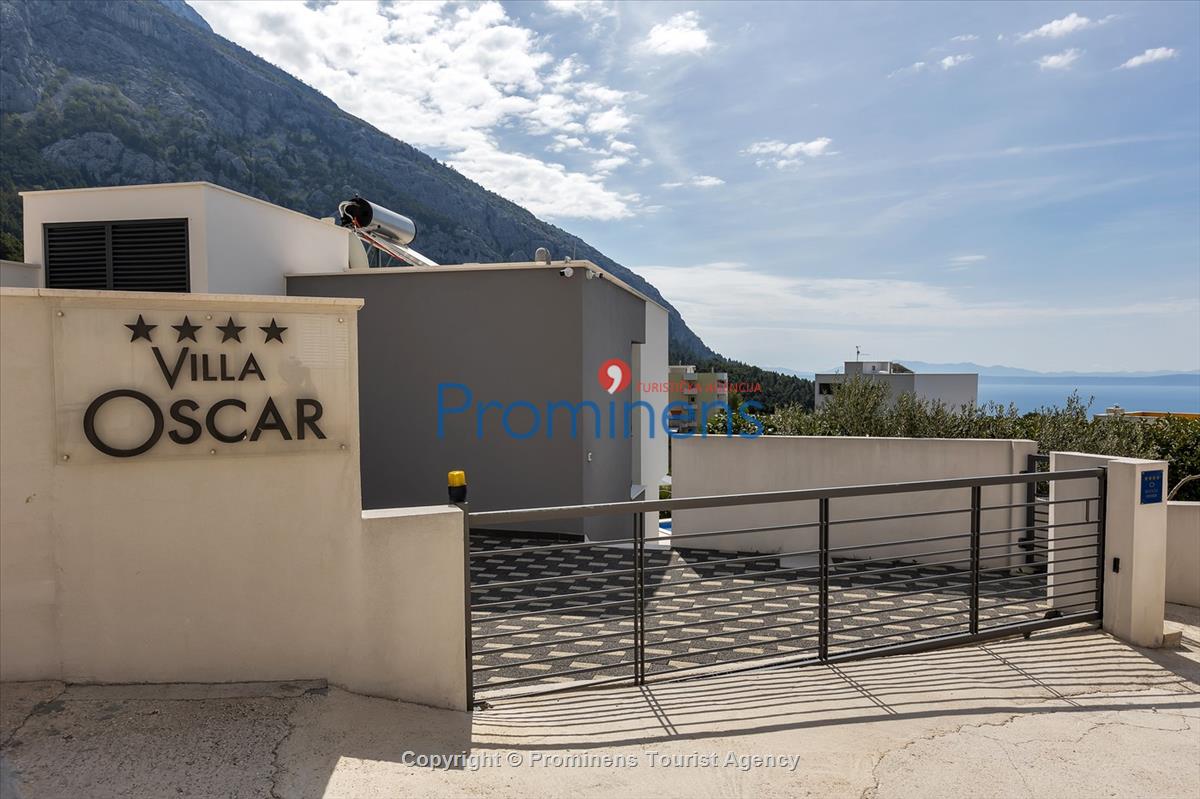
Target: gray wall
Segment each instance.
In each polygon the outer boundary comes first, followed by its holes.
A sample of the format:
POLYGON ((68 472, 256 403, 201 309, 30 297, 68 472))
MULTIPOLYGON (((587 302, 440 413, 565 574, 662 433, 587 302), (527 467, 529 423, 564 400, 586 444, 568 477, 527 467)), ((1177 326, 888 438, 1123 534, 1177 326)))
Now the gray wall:
MULTIPOLYGON (((636 393, 633 384, 610 396, 598 380, 597 370, 608 359, 619 357, 631 364, 633 342, 645 343, 645 303, 607 281, 593 280, 584 285, 582 309, 582 351, 579 365, 583 399, 594 402, 605 411, 605 424, 600 439, 589 438, 587 445, 592 453, 592 461, 583 460, 583 502, 592 503, 628 500, 634 472, 635 440, 624 436, 624 408, 636 393), (608 416, 611 402, 616 435, 611 435, 608 416)), ((589 518, 585 524, 585 531, 592 539, 626 538, 632 535, 633 519, 608 516, 589 518)), ((662 408, 656 408, 657 415, 661 415, 662 408)), ((645 417, 645 410, 636 411, 645 417)))
POLYGON ((41 266, 5 260, 0 260, 0 287, 37 288, 41 287, 41 266))
MULTIPOLYGON (((644 301, 602 280, 585 281, 582 270, 565 279, 555 270, 446 271, 442 272, 370 272, 288 277, 288 295, 364 298, 366 304, 359 315, 360 400, 363 500, 365 509, 445 503, 447 470, 465 469, 473 511, 627 499, 632 476, 633 445, 622 436, 621 405, 632 396, 629 388, 612 398, 601 390, 595 375, 600 363, 613 356, 629 359, 631 342, 644 339, 644 301), (503 431, 499 409, 484 413, 483 438, 476 438, 476 413, 447 416, 445 437, 437 437, 437 388, 440 383, 463 383, 471 388, 476 409, 482 402, 533 402, 542 416, 538 435, 517 441, 503 431), (579 402, 590 398, 606 411, 610 398, 617 406, 617 439, 608 439, 607 418, 598 441, 590 424, 581 423, 579 438, 571 439, 566 411, 555 414, 555 436, 547 438, 545 410, 548 401, 579 402)), ((520 433, 530 429, 530 413, 521 408, 510 415, 510 425, 520 433)), ((546 529, 580 533, 581 523, 558 522, 546 529)), ((460 404, 461 392, 453 391, 448 404, 460 404)), ((608 530, 615 523, 605 522, 596 531, 608 530)))

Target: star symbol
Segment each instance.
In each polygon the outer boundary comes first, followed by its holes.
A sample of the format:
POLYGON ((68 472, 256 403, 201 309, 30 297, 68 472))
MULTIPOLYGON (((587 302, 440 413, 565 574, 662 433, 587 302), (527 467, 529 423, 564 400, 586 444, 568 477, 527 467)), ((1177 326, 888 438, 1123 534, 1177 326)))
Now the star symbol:
POLYGON ((226 324, 222 326, 216 326, 222 333, 222 344, 231 339, 240 342, 240 332, 245 329, 245 326, 237 326, 234 322, 231 315, 226 324))
POLYGON ((152 340, 150 332, 158 326, 145 323, 143 315, 139 314, 137 321, 133 324, 126 324, 125 326, 132 331, 131 342, 138 340, 139 338, 143 338, 148 341, 152 340))
POLYGON ((282 343, 282 332, 289 328, 278 326, 273 317, 269 326, 260 326, 266 335, 264 343, 269 342, 273 339, 282 343))
POLYGON ((204 326, 193 325, 186 314, 181 325, 172 325, 171 327, 177 331, 178 335, 177 342, 181 342, 186 338, 196 342, 196 331, 204 326))

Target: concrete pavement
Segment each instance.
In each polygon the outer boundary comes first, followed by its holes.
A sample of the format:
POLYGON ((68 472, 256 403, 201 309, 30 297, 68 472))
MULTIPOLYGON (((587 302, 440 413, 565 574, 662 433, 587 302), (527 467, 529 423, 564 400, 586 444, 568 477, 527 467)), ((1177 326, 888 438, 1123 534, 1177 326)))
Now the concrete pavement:
POLYGON ((4 684, 0 693, 4 799, 83 796, 406 797, 610 796, 899 797, 1189 797, 1200 794, 1200 612, 1172 606, 1171 615, 1185 630, 1179 650, 1139 650, 1089 628, 1068 628, 971 647, 832 666, 814 666, 652 686, 506 700, 473 716, 355 695, 315 682, 187 686, 66 686, 55 683, 4 684))

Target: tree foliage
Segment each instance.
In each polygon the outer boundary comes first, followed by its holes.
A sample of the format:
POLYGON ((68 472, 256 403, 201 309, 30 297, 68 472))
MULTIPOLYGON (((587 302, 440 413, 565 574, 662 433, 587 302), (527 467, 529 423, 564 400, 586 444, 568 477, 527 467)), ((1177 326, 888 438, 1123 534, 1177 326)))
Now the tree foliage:
MULTIPOLYGON (((926 438, 1030 439, 1037 442, 1039 452, 1082 452, 1168 461, 1171 487, 1187 476, 1200 474, 1200 420, 1174 416, 1152 419, 1124 416, 1090 416, 1091 399, 1085 400, 1073 392, 1062 406, 1045 406, 1028 413, 1020 413, 1015 406, 992 403, 954 407, 905 393, 892 400, 885 384, 857 377, 840 384, 817 412, 796 404, 758 416, 767 435, 912 437, 926 438)), ((1175 498, 1181 500, 1200 500, 1200 481, 1192 481, 1175 498)), ((709 419, 708 433, 725 434, 728 423, 720 413, 709 419)), ((733 433, 753 431, 735 417, 733 433)))

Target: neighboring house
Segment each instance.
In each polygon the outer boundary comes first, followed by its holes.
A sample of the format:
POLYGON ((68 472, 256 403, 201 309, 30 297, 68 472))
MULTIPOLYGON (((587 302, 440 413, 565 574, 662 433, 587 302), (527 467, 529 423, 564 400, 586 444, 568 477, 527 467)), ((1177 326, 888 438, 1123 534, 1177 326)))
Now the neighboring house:
POLYGON ((922 399, 941 402, 951 408, 976 404, 978 397, 978 373, 917 373, 900 363, 889 361, 846 361, 843 374, 815 374, 815 408, 820 409, 834 392, 836 385, 848 379, 859 377, 883 383, 888 387, 893 401, 902 394, 913 394, 922 399))
POLYGON ((712 406, 722 404, 728 407, 728 374, 721 372, 696 372, 695 365, 670 365, 669 373, 670 428, 679 433, 698 432, 702 424, 706 404, 711 411, 719 409, 712 406))
MULTIPOLYGON (((473 510, 626 501, 646 486, 651 497, 667 470, 667 435, 661 424, 667 401, 667 311, 589 261, 519 263, 368 269, 363 246, 351 230, 207 183, 189 183, 23 192, 25 265, 4 264, 0 284, 52 288, 195 293, 359 297, 367 302, 358 316, 363 507, 376 508, 445 503, 447 470, 467 470, 473 510), (609 394, 596 371, 613 358, 630 364, 630 380, 609 394), (443 413, 439 432, 439 398, 445 408, 464 405, 469 391, 472 407, 460 413, 443 413), (639 407, 628 413, 625 403, 650 402, 656 419, 639 407)), ((552 525, 553 531, 607 537, 629 534, 630 520, 600 517, 552 525)))

